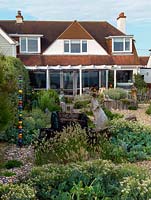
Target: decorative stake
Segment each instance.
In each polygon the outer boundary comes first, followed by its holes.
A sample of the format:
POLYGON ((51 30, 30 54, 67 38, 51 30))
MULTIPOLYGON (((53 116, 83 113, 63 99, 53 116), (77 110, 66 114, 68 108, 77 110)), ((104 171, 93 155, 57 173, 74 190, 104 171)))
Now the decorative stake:
POLYGON ((23 127, 22 123, 23 125, 22 118, 23 102, 23 83, 22 85, 23 81, 21 74, 18 79, 18 146, 21 148, 23 144, 23 127))

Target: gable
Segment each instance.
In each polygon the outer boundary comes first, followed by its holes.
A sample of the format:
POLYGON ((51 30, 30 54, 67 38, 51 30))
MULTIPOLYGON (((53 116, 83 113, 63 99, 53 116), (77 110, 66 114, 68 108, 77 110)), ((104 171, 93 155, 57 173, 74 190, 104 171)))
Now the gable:
POLYGON ((80 24, 76 21, 74 21, 58 38, 59 39, 93 39, 93 38, 80 24))
MULTIPOLYGON (((81 24, 76 21, 74 21, 53 43, 42 53, 45 55, 60 55, 65 53, 66 54, 64 51, 64 41, 66 40, 70 41, 74 40, 80 40, 78 41, 86 40, 87 42, 87 52, 85 53, 81 53, 80 51, 80 54, 95 55, 107 55, 107 53, 105 50, 90 34, 81 24)), ((72 52, 68 53, 69 54, 72 52)))
POLYGON ((12 40, 0 27, 0 32, 1 40, 8 42, 10 44, 15 44, 15 41, 12 40))

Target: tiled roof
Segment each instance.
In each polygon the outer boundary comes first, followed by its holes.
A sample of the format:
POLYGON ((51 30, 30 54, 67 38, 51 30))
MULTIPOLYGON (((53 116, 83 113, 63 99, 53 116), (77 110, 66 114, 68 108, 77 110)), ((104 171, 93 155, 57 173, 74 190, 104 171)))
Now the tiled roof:
POLYGON ((111 55, 102 56, 96 55, 98 56, 92 55, 78 55, 70 56, 66 55, 62 56, 56 56, 34 55, 19 55, 19 57, 23 62, 26 66, 33 66, 37 65, 41 66, 45 66, 47 65, 52 66, 63 65, 61 66, 72 65, 113 65, 117 65, 115 64, 122 65, 139 65, 139 60, 135 58, 135 56, 134 55, 126 56, 125 55, 121 56, 109 56, 111 55))
MULTIPOLYGON (((54 41, 74 22, 70 21, 25 21, 22 23, 18 23, 17 24, 15 20, 3 20, 5 21, 0 21, 0 27, 8 34, 43 34, 44 36, 42 39, 42 52, 54 41)), ((82 21, 84 22, 77 22, 100 44, 101 44, 104 49, 108 51, 108 47, 107 46, 105 37, 112 36, 126 35, 108 23, 106 22, 86 22, 82 21)))
POLYGON ((103 22, 99 21, 95 22, 90 21, 88 22, 80 21, 82 22, 62 21, 25 21, 22 23, 18 23, 14 20, 6 20, 0 21, 0 27, 8 34, 40 34, 44 36, 41 39, 42 45, 41 43, 42 52, 46 50, 57 38, 68 35, 70 33, 74 34, 73 32, 75 31, 78 24, 84 29, 82 30, 78 29, 83 38, 84 31, 87 37, 91 36, 107 51, 109 55, 104 56, 96 55, 55 55, 50 56, 42 55, 18 55, 18 56, 26 66, 31 66, 39 65, 44 66, 49 65, 53 66, 60 65, 114 65, 146 65, 149 57, 138 57, 134 43, 133 44, 133 54, 127 55, 114 55, 110 54, 111 52, 109 41, 107 42, 106 37, 113 36, 121 36, 125 34, 120 31, 107 22, 103 22), (70 25, 73 30, 70 30, 70 25), (67 33, 65 34, 63 36, 63 33, 67 33), (68 32, 65 31, 69 30, 68 32))
POLYGON ((144 65, 143 66, 147 65, 149 58, 149 56, 141 56, 139 57, 140 63, 140 65, 144 65))

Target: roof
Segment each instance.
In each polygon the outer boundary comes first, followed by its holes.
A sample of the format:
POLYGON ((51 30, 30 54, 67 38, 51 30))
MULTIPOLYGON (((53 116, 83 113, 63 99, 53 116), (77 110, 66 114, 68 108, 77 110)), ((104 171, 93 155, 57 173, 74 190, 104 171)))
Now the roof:
POLYGON ((42 55, 19 55, 19 57, 23 62, 26 66, 36 66, 34 65, 41 66, 45 66, 47 65, 52 66, 63 65, 61 66, 72 65, 113 65, 117 65, 115 64, 122 65, 139 65, 139 61, 134 55, 128 56, 113 56, 107 55, 103 56, 95 55, 68 55, 54 55, 50 56, 42 55))
MULTIPOLYGON (((68 27, 74 22, 70 21, 25 21, 22 23, 18 23, 17 24, 15 20, 0 20, 0 27, 8 34, 41 34, 45 36, 42 39, 42 52, 48 48, 68 27)), ((97 21, 99 22, 93 22, 89 21, 85 22, 84 21, 80 22, 78 22, 100 45, 101 45, 107 52, 108 48, 105 37, 111 36, 115 36, 126 35, 120 31, 107 22, 97 21)))
POLYGON ((1 29, 3 28, 0 28, 0 35, 2 35, 2 37, 6 39, 8 42, 8 43, 13 44, 15 45, 16 43, 17 42, 10 37, 9 36, 6 32, 1 29))
POLYGON ((49 65, 53 66, 60 65, 66 66, 65 65, 112 65, 146 65, 149 57, 138 57, 134 43, 133 44, 133 54, 127 55, 110 55, 109 44, 106 38, 110 36, 124 36, 125 34, 120 31, 116 28, 107 22, 103 21, 78 21, 80 22, 74 21, 25 21, 22 23, 18 23, 14 20, 0 20, 0 27, 8 34, 31 34, 44 35, 41 39, 42 44, 41 45, 43 53, 57 38, 65 38, 70 35, 71 37, 75 36, 74 30, 78 32, 80 38, 85 36, 87 38, 93 38, 109 53, 106 56, 102 55, 52 55, 46 56, 48 55, 17 55, 22 61, 25 65, 30 66, 40 65, 41 66, 49 65))
POLYGON ((139 57, 140 63, 140 65, 146 66, 148 62, 149 58, 149 56, 141 56, 139 57))

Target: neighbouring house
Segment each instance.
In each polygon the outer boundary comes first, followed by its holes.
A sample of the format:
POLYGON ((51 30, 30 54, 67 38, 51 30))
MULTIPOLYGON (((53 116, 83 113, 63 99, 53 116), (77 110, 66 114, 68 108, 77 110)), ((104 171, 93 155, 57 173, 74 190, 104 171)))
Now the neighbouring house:
POLYGON ((2 54, 15 56, 21 59, 25 66, 29 71, 31 85, 35 90, 52 88, 58 90, 63 89, 65 94, 72 94, 70 95, 82 94, 85 89, 94 86, 99 87, 104 87, 108 88, 110 86, 115 88, 118 87, 129 88, 133 83, 133 75, 138 72, 139 69, 147 64, 149 57, 143 58, 138 56, 135 46, 135 41, 133 35, 127 35, 125 31, 126 29, 126 17, 122 11, 117 19, 117 28, 105 21, 29 21, 25 21, 20 11, 19 10, 15 20, 0 20, 0 51, 2 54))
POLYGON ((141 62, 143 66, 142 68, 141 66, 139 73, 143 76, 144 80, 147 84, 150 92, 150 97, 151 95, 151 49, 150 51, 150 57, 149 58, 147 57, 141 57, 142 61, 141 62))

